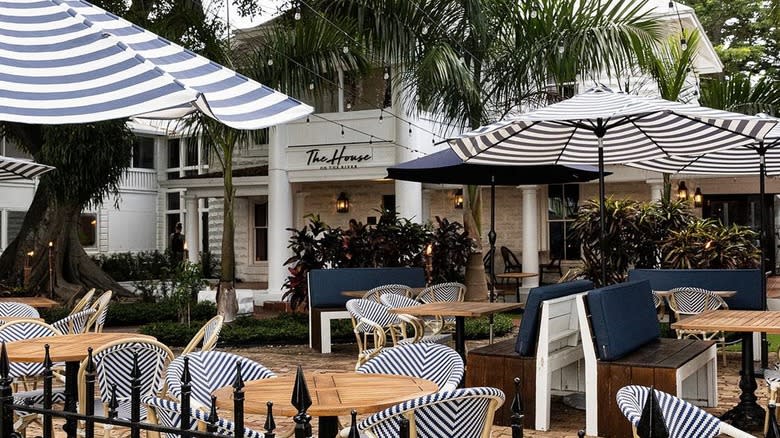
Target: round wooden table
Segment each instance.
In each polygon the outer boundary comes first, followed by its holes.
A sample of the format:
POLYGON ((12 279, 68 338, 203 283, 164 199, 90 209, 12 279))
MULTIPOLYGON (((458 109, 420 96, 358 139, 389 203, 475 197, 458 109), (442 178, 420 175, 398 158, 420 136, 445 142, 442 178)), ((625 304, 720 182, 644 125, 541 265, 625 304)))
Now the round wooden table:
MULTIPOLYGON (((29 339, 6 343, 6 351, 10 362, 43 362, 45 355, 45 345, 49 345, 49 354, 52 362, 66 362, 65 372, 66 376, 65 389, 65 411, 76 412, 78 396, 78 373, 80 362, 88 356, 88 347, 96 348, 115 341, 132 338, 155 339, 154 337, 133 333, 126 333, 113 332, 109 333, 91 333, 62 335, 29 339)), ((68 420, 64 428, 69 438, 76 437, 75 421, 68 420)))
POLYGON ((0 316, 0 324, 5 324, 18 321, 33 321, 44 322, 44 319, 39 317, 22 317, 4 316, 0 316))
MULTIPOLYGON (((377 412, 407 400, 431 394, 437 391, 438 387, 434 382, 424 379, 405 376, 344 372, 340 373, 310 373, 305 377, 312 401, 312 405, 307 411, 310 415, 319 417, 318 437, 323 438, 334 438, 338 432, 338 415, 350 415, 353 408, 360 414, 367 414, 377 412)), ((279 377, 246 382, 244 411, 248 414, 266 415, 267 411, 267 402, 272 400, 274 413, 292 417, 298 413, 291 401, 295 375, 288 375, 279 377)), ((229 410, 233 407, 233 386, 227 386, 214 391, 218 408, 229 410)))

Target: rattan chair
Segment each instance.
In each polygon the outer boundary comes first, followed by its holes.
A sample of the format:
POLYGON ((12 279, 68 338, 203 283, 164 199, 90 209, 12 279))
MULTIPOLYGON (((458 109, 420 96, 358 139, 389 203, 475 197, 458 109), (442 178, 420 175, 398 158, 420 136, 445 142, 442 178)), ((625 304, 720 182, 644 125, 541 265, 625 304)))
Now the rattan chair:
MULTIPOLYGON (((721 297, 709 290, 693 287, 679 287, 671 290, 667 300, 669 308, 674 314, 678 321, 687 316, 699 314, 707 310, 728 309, 728 306, 721 297)), ((686 337, 707 340, 716 340, 720 343, 723 356, 724 366, 726 365, 726 340, 724 331, 709 332, 694 330, 680 330, 676 330, 678 339, 686 337)))
MULTIPOLYGON (((406 314, 394 314, 408 326, 412 328, 413 334, 411 343, 436 343, 445 344, 450 342, 451 338, 450 334, 443 334, 436 332, 426 334, 426 319, 406 314)), ((393 294, 387 294, 380 297, 380 303, 392 308, 418 306, 422 303, 411 298, 393 294)), ((441 328, 443 324, 438 323, 429 325, 435 328, 441 328)), ((430 321, 437 322, 441 320, 436 317, 429 317, 430 321)), ((409 335, 409 330, 404 327, 403 333, 409 335)))
POLYGON ((92 330, 97 333, 101 333, 106 320, 107 313, 109 304, 112 297, 112 291, 108 290, 103 293, 90 307, 96 310, 95 314, 88 320, 84 331, 88 332, 92 330))
MULTIPOLYGON (((166 368, 173 358, 173 354, 168 347, 158 341, 146 338, 130 338, 109 343, 94 349, 92 357, 96 368, 96 381, 99 391, 99 399, 100 403, 96 404, 96 416, 102 406, 102 413, 108 413, 108 404, 111 400, 113 386, 116 385, 117 418, 124 419, 130 419, 131 407, 131 378, 134 356, 137 355, 140 374, 140 394, 142 398, 148 397, 159 393, 163 387, 164 381, 163 373, 166 368)), ((86 397, 93 394, 86 394, 85 380, 88 357, 81 362, 78 374, 79 395, 79 411, 81 415, 85 413, 86 397)), ((112 425, 104 425, 106 438, 110 438, 112 425)), ((147 416, 146 406, 141 405, 141 420, 145 420, 147 416)))
POLYGON ((12 302, 0 302, 0 316, 20 318, 40 318, 39 312, 33 307, 27 304, 16 302, 12 302))
MULTIPOLYGON (((669 433, 670 438, 712 438, 723 435, 739 438, 753 438, 753 436, 736 428, 699 408, 674 396, 654 389, 664 421, 669 433)), ((618 407, 634 428, 634 436, 636 436, 636 428, 639 423, 644 405, 649 394, 650 388, 636 385, 630 385, 619 389, 616 396, 618 407)))
POLYGON ((402 345, 386 349, 359 367, 356 371, 360 373, 399 375, 423 378, 432 381, 438 385, 440 391, 450 391, 456 389, 462 380, 464 372, 463 360, 455 350, 444 345, 429 343, 402 345))
MULTIPOLYGON (((458 301, 462 302, 465 296, 466 286, 461 283, 453 282, 434 284, 426 288, 418 295, 417 300, 423 303, 440 302, 450 301, 454 302, 458 301)), ((452 317, 439 317, 437 320, 441 327, 431 327, 435 333, 448 332, 454 332, 456 318, 452 317)))
POLYGON ((70 315, 55 322, 52 325, 64 334, 77 334, 85 332, 87 322, 97 311, 93 308, 88 308, 79 312, 71 314, 70 315))
POLYGON ((371 438, 394 438, 399 436, 399 421, 403 416, 410 421, 410 437, 465 438, 490 438, 495 410, 503 404, 505 397, 501 390, 489 387, 471 387, 442 392, 403 402, 367 418, 358 425, 360 432, 371 438))
POLYGON ((358 299, 347 300, 346 307, 352 319, 353 329, 358 345, 358 357, 356 365, 356 369, 366 361, 376 355, 384 348, 389 345, 388 336, 392 345, 411 342, 415 339, 405 337, 403 321, 396 315, 389 312, 389 306, 370 300, 358 299))
POLYGON ((366 292, 362 298, 379 302, 382 295, 387 294, 394 294, 403 296, 407 297, 411 296, 411 287, 405 285, 399 284, 387 284, 389 285, 384 285, 373 288, 366 292))
POLYGON ((200 351, 210 351, 214 349, 218 340, 224 320, 223 316, 217 315, 205 323, 197 333, 193 337, 184 349, 181 354, 184 355, 195 351, 200 344, 200 351))
POLYGON ((95 293, 95 288, 92 288, 84 294, 80 300, 75 304, 71 310, 70 315, 74 314, 81 311, 91 304, 92 299, 95 293))
MULTIPOLYGON (((182 406, 178 402, 154 396, 147 396, 143 401, 148 408, 148 414, 150 423, 173 428, 181 428, 181 420, 182 406)), ((206 425, 209 421, 209 413, 200 409, 190 408, 190 421, 189 430, 206 431, 206 425)), ((216 432, 228 436, 234 436, 235 424, 227 419, 219 418, 215 424, 217 428, 216 432)), ((265 434, 245 427, 243 436, 246 438, 264 438, 265 434)), ((180 434, 162 434, 167 438, 177 438, 181 436, 180 434)))

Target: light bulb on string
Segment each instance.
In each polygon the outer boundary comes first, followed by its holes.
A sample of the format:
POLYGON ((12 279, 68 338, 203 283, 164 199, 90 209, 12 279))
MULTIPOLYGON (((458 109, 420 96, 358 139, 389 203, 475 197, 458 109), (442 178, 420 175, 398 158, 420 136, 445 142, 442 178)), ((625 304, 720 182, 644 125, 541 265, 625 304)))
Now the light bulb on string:
POLYGON ((309 83, 309 90, 314 90, 315 86, 314 82, 313 81, 309 83))
POLYGON ((306 122, 307 125, 310 124, 310 117, 308 116, 307 115, 306 122))
POLYGON ((370 136, 369 141, 369 145, 372 145, 373 143, 373 136, 370 136))
POLYGON ((379 118, 379 122, 381 125, 384 119, 383 116, 383 110, 382 111, 381 109, 379 118))
POLYGON ((390 78, 389 67, 385 67, 383 77, 384 80, 388 80, 390 78))
POLYGON ((340 125, 341 129, 341 136, 344 136, 345 132, 344 130, 344 126, 342 125, 340 125))
POLYGON ((530 11, 530 18, 534 19, 537 18, 537 12, 536 10, 532 8, 530 11))
POLYGON ((349 49, 348 45, 344 45, 342 48, 343 53, 345 54, 349 53, 349 49))
POLYGON ((273 66, 274 62, 272 58, 268 58, 267 63, 268 66, 273 66))
POLYGON ((563 54, 565 50, 565 47, 563 41, 559 41, 557 47, 558 52, 559 54, 563 54))
POLYGON ((352 103, 351 101, 347 101, 346 104, 346 108, 347 110, 351 110, 352 108, 352 103))
POLYGON ((427 34, 429 30, 428 26, 426 25, 427 26, 423 26, 421 30, 422 35, 427 35, 427 34))
POLYGON ((411 122, 409 122, 408 131, 408 132, 411 137, 412 133, 412 126, 411 122))
POLYGON ((297 7, 294 14, 294 18, 297 22, 298 21, 301 19, 302 15, 301 16, 301 11, 300 7, 297 7))
POLYGON ((683 50, 687 50, 688 46, 687 44, 687 40, 685 38, 681 38, 680 42, 682 51, 683 50))

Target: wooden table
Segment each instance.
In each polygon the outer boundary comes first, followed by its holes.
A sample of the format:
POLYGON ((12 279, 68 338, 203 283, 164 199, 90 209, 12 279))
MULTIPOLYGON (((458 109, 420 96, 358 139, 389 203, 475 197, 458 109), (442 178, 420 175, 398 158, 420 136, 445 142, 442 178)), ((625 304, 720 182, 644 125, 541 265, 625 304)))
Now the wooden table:
POLYGON ((507 279, 514 279, 516 282, 516 300, 519 304, 520 300, 520 290, 522 283, 522 279, 527 278, 535 277, 539 275, 538 273, 516 272, 506 272, 502 273, 496 273, 495 276, 496 278, 507 279))
POLYGON ((0 323, 4 324, 17 321, 33 321, 44 322, 44 319, 40 317, 22 317, 4 316, 0 316, 0 323))
MULTIPOLYGON (((76 412, 78 396, 78 372, 81 361, 87 357, 89 347, 96 348, 114 341, 131 338, 155 339, 154 337, 133 333, 109 332, 111 333, 93 333, 64 335, 36 338, 10 342, 5 345, 8 357, 11 362, 43 362, 45 354, 44 346, 48 344, 50 357, 53 362, 66 362, 65 401, 65 411, 76 412)), ((68 420, 64 428, 69 438, 76 438, 76 425, 74 420, 68 420)))
POLYGON ((672 328, 676 329, 710 331, 729 331, 742 333, 742 369, 740 373, 739 387, 741 391, 740 401, 737 405, 721 416, 721 419, 732 422, 735 426, 741 429, 759 428, 763 425, 765 413, 764 409, 756 403, 755 391, 757 386, 753 364, 753 350, 752 333, 757 332, 780 334, 780 311, 738 310, 715 310, 688 317, 672 324, 672 328))
MULTIPOLYGON (((350 372, 335 373, 310 373, 305 377, 312 401, 312 406, 307 411, 310 415, 319 417, 318 434, 319 438, 334 438, 339 432, 338 415, 349 415, 354 408, 359 414, 367 414, 377 412, 407 400, 431 394, 438 390, 438 386, 433 382, 425 379, 403 376, 376 374, 365 374, 350 372)), ((291 401, 295 375, 288 375, 275 378, 264 379, 245 382, 244 392, 245 396, 244 413, 264 415, 268 412, 266 402, 272 401, 274 413, 292 417, 298 413, 291 401)), ((219 409, 233 409, 233 386, 227 386, 214 391, 219 409)))
POLYGON ((523 304, 519 303, 471 302, 433 302, 416 306, 406 307, 402 307, 390 309, 392 313, 413 315, 414 316, 453 316, 456 318, 455 335, 455 342, 456 350, 459 352, 465 363, 466 359, 465 350, 465 317, 480 317, 523 307, 523 304))
POLYGON ((54 300, 48 298, 40 297, 15 297, 0 297, 0 302, 17 302, 29 305, 35 308, 43 308, 43 309, 55 307, 60 306, 60 303, 54 300))
MULTIPOLYGON (((354 290, 352 291, 341 291, 341 295, 352 298, 362 298, 369 290, 354 290)), ((427 288, 421 287, 414 287, 410 289, 411 297, 414 298, 418 296, 422 291, 427 288)))

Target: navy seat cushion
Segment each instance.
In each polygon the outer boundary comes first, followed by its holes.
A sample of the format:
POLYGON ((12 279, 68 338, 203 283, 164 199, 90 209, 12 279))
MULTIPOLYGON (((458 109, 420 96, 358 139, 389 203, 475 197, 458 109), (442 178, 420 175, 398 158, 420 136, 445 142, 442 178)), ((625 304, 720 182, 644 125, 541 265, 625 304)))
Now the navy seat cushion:
POLYGON ((350 298, 341 294, 345 291, 366 290, 386 284, 402 284, 411 287, 425 287, 425 274, 423 268, 397 267, 385 267, 383 268, 355 268, 317 269, 311 270, 308 274, 309 302, 310 307, 328 308, 333 307, 343 307, 350 298))
POLYGON ((759 269, 634 269, 629 272, 629 281, 640 280, 649 280, 653 290, 670 290, 677 287, 697 287, 712 290, 733 290, 737 293, 732 297, 724 298, 730 309, 741 310, 763 310, 763 294, 761 273, 759 269))
POLYGON ((534 356, 540 321, 542 301, 558 298, 583 292, 593 289, 593 283, 588 280, 577 280, 574 281, 544 286, 533 288, 529 291, 520 325, 515 347, 515 351, 522 356, 534 356))
POLYGON ((597 354, 601 360, 606 361, 616 360, 647 343, 660 337, 660 330, 649 281, 644 280, 613 285, 591 291, 586 295, 591 315, 591 325, 595 338, 597 354))

